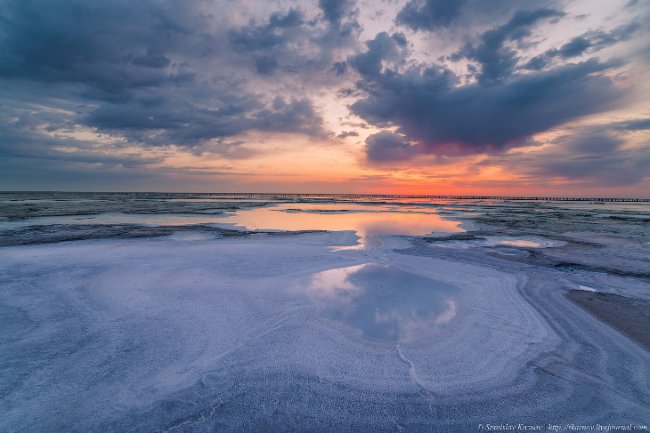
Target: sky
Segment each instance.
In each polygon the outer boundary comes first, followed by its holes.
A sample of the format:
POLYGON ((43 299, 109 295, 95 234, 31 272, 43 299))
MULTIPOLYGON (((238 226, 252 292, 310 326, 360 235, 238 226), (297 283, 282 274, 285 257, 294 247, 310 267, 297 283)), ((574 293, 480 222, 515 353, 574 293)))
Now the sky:
POLYGON ((620 196, 650 196, 650 0, 323 0, 303 1, 157 0, 0 0, 0 190, 359 193, 620 196))

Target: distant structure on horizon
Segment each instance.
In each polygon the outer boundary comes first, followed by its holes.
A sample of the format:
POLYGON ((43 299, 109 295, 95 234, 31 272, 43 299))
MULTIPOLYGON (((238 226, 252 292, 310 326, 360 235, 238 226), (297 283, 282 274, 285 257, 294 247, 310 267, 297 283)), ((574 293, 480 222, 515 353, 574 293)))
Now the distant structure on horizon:
POLYGON ((480 200, 523 201, 569 201, 592 202, 650 202, 650 198, 614 197, 572 197, 550 196, 518 196, 496 195, 434 195, 418 194, 414 195, 406 194, 379 194, 315 193, 268 193, 246 192, 74 192, 52 191, 0 191, 0 195, 21 195, 28 194, 69 195, 73 194, 82 195, 109 195, 128 194, 143 198, 166 197, 188 198, 194 196, 227 198, 225 197, 242 198, 257 198, 261 197, 297 199, 304 198, 325 199, 329 198, 336 199, 430 199, 453 200, 480 200))

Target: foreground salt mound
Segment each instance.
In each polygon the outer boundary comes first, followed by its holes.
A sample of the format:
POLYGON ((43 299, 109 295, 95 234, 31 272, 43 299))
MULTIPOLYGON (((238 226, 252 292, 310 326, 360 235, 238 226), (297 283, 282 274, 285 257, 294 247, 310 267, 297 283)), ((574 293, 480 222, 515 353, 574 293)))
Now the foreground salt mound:
POLYGON ((443 431, 472 431, 479 423, 507 421, 546 422, 557 419, 594 423, 616 415, 616 421, 635 422, 648 410, 648 354, 608 329, 595 328, 593 319, 564 300, 559 291, 539 283, 540 275, 513 265, 497 270, 489 260, 472 264, 432 256, 407 254, 388 248, 332 251, 332 247, 350 243, 350 233, 318 233, 295 236, 255 236, 225 239, 182 237, 124 241, 94 241, 1 249, 0 336, 2 343, 2 400, 0 408, 7 431, 43 432, 65 427, 65 431, 361 431, 371 425, 374 431, 429 431, 437 425, 443 431))

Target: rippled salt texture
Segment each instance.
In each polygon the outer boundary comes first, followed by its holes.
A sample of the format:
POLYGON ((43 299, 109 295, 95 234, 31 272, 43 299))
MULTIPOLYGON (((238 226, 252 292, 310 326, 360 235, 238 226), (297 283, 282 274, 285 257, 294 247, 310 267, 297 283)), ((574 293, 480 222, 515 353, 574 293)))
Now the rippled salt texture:
POLYGON ((479 424, 643 424, 650 412, 650 352, 566 299, 565 291, 578 288, 650 300, 648 207, 644 205, 600 205, 535 202, 396 200, 279 199, 270 197, 239 198, 121 194, 0 195, 0 240, 11 246, 0 247, 0 432, 248 432, 252 431, 317 432, 467 432, 479 430, 479 424), (241 230, 219 232, 214 226, 241 230), (288 233, 284 230, 324 232, 288 233))

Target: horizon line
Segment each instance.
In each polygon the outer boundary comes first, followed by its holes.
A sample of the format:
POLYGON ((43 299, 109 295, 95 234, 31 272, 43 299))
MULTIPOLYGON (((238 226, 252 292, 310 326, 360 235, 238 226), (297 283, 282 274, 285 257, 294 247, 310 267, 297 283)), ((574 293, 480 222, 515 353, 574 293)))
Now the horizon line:
POLYGON ((650 202, 650 197, 567 196, 522 195, 484 194, 395 194, 373 193, 306 193, 272 192, 173 192, 139 191, 77 191, 45 190, 41 191, 35 190, 15 191, 0 191, 0 194, 129 194, 152 195, 180 196, 197 195, 219 196, 224 197, 230 196, 249 197, 257 196, 287 198, 325 198, 329 197, 342 198, 419 198, 461 200, 506 200, 529 201, 588 201, 611 202, 650 202))

